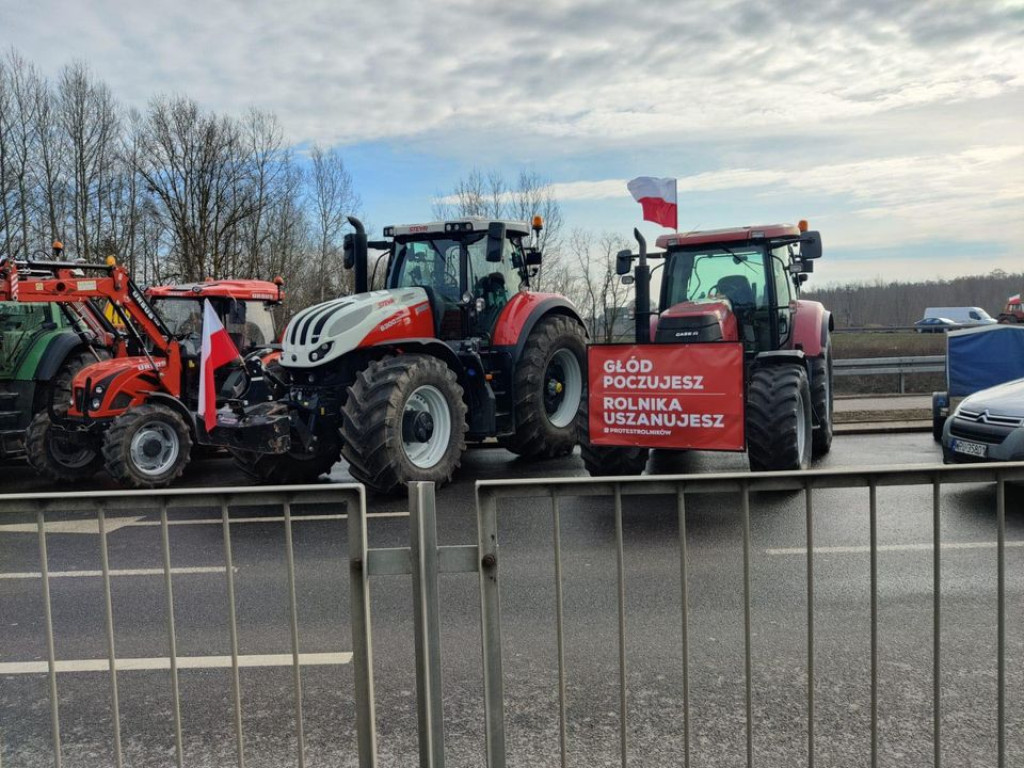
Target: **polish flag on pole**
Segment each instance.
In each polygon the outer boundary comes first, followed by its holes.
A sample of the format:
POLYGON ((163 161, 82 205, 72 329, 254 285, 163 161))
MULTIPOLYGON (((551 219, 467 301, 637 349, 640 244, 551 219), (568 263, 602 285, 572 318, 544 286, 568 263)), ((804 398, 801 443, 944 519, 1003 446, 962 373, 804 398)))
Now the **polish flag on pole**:
POLYGON ((634 199, 642 205, 644 220, 654 222, 671 229, 678 230, 678 220, 676 178, 637 177, 627 183, 627 187, 634 199))
POLYGON ((203 418, 206 430, 210 432, 216 425, 216 389, 214 378, 215 370, 241 357, 239 353, 208 299, 204 303, 203 327, 201 353, 198 413, 203 418))

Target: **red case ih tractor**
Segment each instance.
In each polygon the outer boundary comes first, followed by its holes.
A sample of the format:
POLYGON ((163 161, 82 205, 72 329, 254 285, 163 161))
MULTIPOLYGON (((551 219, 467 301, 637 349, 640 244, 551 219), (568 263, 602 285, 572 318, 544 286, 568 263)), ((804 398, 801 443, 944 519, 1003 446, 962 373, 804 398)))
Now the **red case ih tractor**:
POLYGON ((71 402, 36 414, 27 430, 26 449, 29 463, 42 474, 60 483, 92 476, 102 464, 121 485, 152 488, 165 486, 181 475, 189 460, 192 444, 234 447, 287 439, 287 415, 276 416, 252 404, 270 402, 277 392, 263 375, 274 333, 268 306, 281 302, 280 284, 261 281, 216 281, 151 290, 160 313, 120 266, 51 262, 28 264, 7 262, 0 271, 0 297, 26 302, 50 302, 69 305, 107 301, 123 337, 114 358, 86 366, 78 372, 71 383, 71 402), (209 297, 246 360, 243 365, 221 377, 218 392, 234 406, 237 416, 218 415, 233 424, 224 434, 217 426, 209 434, 196 416, 200 359, 202 302, 209 297), (55 270, 56 277, 19 279, 19 270, 34 267, 55 270))
POLYGON ((625 276, 636 258, 636 344, 627 345, 594 345, 589 348, 588 432, 581 449, 585 464, 591 475, 634 475, 644 471, 651 448, 746 451, 753 471, 806 469, 811 459, 828 453, 832 441, 833 405, 830 313, 819 303, 799 299, 799 289, 822 251, 820 233, 806 231, 806 221, 799 226, 777 225, 663 235, 656 242, 663 252, 647 254, 645 241, 638 231, 639 255, 624 251, 618 255, 617 272, 625 276), (664 259, 659 314, 650 312, 650 258, 664 259))
MULTIPOLYGON (((346 241, 346 267, 355 269, 355 294, 308 308, 292 318, 283 336, 281 363, 292 383, 287 402, 293 416, 289 450, 281 453, 237 452, 240 467, 260 482, 310 482, 326 471, 343 455, 354 478, 379 492, 387 493, 414 479, 446 483, 458 467, 465 445, 496 437, 503 446, 525 457, 551 457, 570 453, 578 442, 587 338, 578 312, 563 296, 530 292, 529 281, 540 265, 541 253, 529 244, 531 224, 471 219, 384 228, 385 240, 369 243, 360 222, 349 219, 356 231, 346 241), (387 259, 385 290, 369 291, 367 245, 385 252, 377 262, 387 259)), ((538 216, 531 225, 536 234, 543 225, 538 216)))

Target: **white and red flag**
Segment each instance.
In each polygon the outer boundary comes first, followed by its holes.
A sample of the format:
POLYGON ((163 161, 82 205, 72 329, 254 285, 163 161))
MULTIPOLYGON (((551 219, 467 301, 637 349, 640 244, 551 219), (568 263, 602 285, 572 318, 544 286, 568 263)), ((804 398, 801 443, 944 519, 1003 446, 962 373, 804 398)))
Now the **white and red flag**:
POLYGON ((208 433, 216 426, 216 387, 214 379, 215 370, 241 357, 238 351, 208 299, 204 303, 204 312, 201 353, 198 413, 203 419, 208 433))
POLYGON ((644 220, 651 221, 672 229, 678 230, 678 218, 676 178, 661 178, 641 176, 633 179, 627 183, 627 187, 634 199, 642 205, 644 220))

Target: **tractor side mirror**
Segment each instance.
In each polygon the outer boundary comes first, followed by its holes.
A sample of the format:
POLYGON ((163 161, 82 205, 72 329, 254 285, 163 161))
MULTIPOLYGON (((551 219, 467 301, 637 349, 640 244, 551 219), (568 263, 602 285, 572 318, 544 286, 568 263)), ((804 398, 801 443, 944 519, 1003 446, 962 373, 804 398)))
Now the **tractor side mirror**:
POLYGON ((350 270, 354 267, 355 257, 354 237, 352 233, 348 233, 344 235, 343 242, 343 266, 346 270, 350 270))
POLYGON ((506 235, 506 227, 504 223, 500 222, 491 222, 488 227, 488 239, 486 255, 486 261, 496 263, 501 262, 503 254, 506 235))
POLYGON ((627 286, 631 285, 635 283, 635 279, 633 275, 627 274, 621 276, 620 280, 622 284, 627 286))
POLYGON ((790 264, 788 268, 791 274, 809 273, 814 271, 814 263, 815 262, 797 258, 790 264))
POLYGON ((805 273, 801 273, 798 277, 799 283, 801 284, 805 283, 808 279, 809 275, 805 273))
POLYGON ((811 260, 821 258, 822 254, 822 244, 820 232, 816 231, 808 231, 803 234, 799 241, 801 245, 800 255, 803 260, 811 260))
POLYGON ((527 267, 536 266, 540 266, 542 262, 542 253, 538 248, 532 247, 526 247, 524 250, 525 263, 527 267))
POLYGON ((389 250, 391 245, 391 241, 385 240, 376 240, 374 241, 368 241, 367 245, 369 249, 378 250, 389 250))
POLYGON ((632 254, 629 250, 623 250, 618 252, 616 259, 616 274, 622 276, 627 275, 631 272, 632 254))

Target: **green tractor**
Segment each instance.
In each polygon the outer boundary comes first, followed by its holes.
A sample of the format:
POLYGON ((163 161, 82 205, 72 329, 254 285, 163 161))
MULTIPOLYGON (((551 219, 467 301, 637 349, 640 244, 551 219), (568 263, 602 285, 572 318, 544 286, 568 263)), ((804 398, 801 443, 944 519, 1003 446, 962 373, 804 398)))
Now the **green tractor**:
POLYGON ((17 301, 0 301, 0 461, 23 456, 25 432, 34 414, 51 406, 64 407, 69 402, 71 382, 75 373, 86 365, 109 356, 104 349, 94 349, 73 315, 50 303, 21 303, 17 301))

